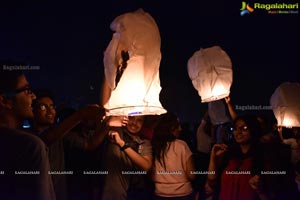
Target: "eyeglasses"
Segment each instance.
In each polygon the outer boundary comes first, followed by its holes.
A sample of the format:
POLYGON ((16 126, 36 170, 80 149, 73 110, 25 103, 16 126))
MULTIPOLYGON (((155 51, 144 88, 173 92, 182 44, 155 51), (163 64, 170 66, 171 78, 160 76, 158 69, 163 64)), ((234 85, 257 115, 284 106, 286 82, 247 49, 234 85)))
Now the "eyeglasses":
POLYGON ((249 131, 248 126, 242 126, 238 127, 234 127, 234 131, 242 131, 240 132, 244 131, 248 131, 248 129, 249 131))
POLYGON ((15 91, 11 91, 4 94, 6 97, 7 98, 12 98, 17 94, 23 92, 27 95, 29 95, 33 94, 33 91, 31 87, 30 86, 26 86, 26 87, 14 90, 15 91))
POLYGON ((46 109, 51 110, 49 109, 54 110, 55 110, 56 107, 53 105, 41 104, 39 104, 34 107, 42 111, 45 111, 46 109))
POLYGON ((26 87, 18 89, 17 89, 13 92, 16 94, 23 92, 26 92, 24 93, 28 95, 33 94, 33 91, 31 87, 30 86, 26 86, 26 87))

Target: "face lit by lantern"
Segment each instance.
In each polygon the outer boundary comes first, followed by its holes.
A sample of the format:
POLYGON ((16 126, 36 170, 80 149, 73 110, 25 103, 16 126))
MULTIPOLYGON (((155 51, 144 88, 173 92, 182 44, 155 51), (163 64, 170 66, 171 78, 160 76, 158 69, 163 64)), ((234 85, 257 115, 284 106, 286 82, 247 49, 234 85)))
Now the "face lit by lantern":
POLYGON ((141 131, 144 121, 144 116, 130 116, 128 119, 128 123, 126 127, 129 132, 133 134, 137 134, 141 131))

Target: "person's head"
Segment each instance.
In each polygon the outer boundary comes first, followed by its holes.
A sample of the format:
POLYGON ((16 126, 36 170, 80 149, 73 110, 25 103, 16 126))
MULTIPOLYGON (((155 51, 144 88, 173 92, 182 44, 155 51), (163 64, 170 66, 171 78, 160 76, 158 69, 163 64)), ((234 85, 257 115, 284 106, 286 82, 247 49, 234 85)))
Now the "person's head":
POLYGON ((232 122, 227 122, 223 124, 222 125, 221 129, 220 132, 221 130, 222 139, 223 143, 228 144, 232 144, 233 136, 233 128, 234 130, 232 122))
POLYGON ((141 130, 143 126, 144 122, 144 116, 129 116, 128 119, 128 125, 127 123, 126 128, 130 133, 135 135, 140 133, 141 130))
POLYGON ((47 125, 51 125, 55 123, 56 113, 55 106, 55 102, 53 93, 50 90, 46 89, 43 89, 35 91, 36 97, 36 98, 33 102, 33 108, 34 118, 34 122, 38 125, 43 125, 43 126, 47 125))
POLYGON ((281 127, 282 131, 282 135, 284 139, 287 139, 295 137, 294 136, 293 129, 289 127, 281 127))
POLYGON ((178 138, 182 130, 178 117, 175 114, 171 113, 167 112, 169 113, 162 114, 158 120, 158 121, 155 127, 154 128, 154 135, 159 136, 157 135, 161 135, 163 137, 164 134, 166 136, 169 135, 171 139, 174 135, 175 138, 178 138))
POLYGON ((237 143, 241 145, 242 144, 250 144, 257 143, 261 135, 261 126, 259 122, 255 116, 251 115, 246 115, 244 116, 240 116, 234 120, 234 128, 233 135, 236 142, 237 143))
POLYGON ((271 129, 269 121, 267 117, 268 116, 266 116, 263 114, 259 114, 257 117, 257 119, 259 122, 261 126, 262 132, 263 135, 269 133, 271 129))
POLYGON ((14 126, 18 126, 21 125, 22 121, 33 117, 32 106, 32 102, 35 98, 35 94, 33 93, 31 88, 23 72, 16 70, 8 71, 10 70, 4 70, 3 64, 1 65, 0 82, 0 116, 3 120, 9 118, 14 121, 14 126))

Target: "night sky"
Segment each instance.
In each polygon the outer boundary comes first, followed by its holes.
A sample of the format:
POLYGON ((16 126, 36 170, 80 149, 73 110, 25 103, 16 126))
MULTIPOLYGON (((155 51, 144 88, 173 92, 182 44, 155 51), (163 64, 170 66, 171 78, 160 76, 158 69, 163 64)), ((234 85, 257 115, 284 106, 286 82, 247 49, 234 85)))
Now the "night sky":
MULTIPOLYGON (((194 52, 200 49, 218 45, 222 47, 230 57, 233 64, 233 83, 231 89, 232 104, 243 106, 247 105, 268 106, 271 95, 280 84, 286 81, 299 82, 300 76, 296 71, 300 66, 299 55, 300 40, 299 21, 299 14, 269 15, 262 11, 256 11, 248 15, 240 16, 241 0, 234 3, 226 1, 201 1, 197 0, 173 1, 150 1, 113 0, 96 4, 83 3, 56 3, 52 1, 27 1, 23 3, 15 1, 2 2, 0 8, 0 59, 10 59, 41 67, 39 71, 27 71, 28 79, 34 88, 50 88, 56 93, 58 103, 69 103, 73 106, 81 106, 88 103, 98 103, 103 73, 103 54, 112 37, 112 32, 109 27, 114 18, 126 12, 134 11, 141 7, 154 18, 160 30, 162 42, 161 46, 162 58, 160 68, 160 77, 162 89, 160 96, 161 102, 165 108, 178 114, 182 121, 196 122, 200 120, 208 105, 203 104, 197 92, 193 87, 187 72, 187 62, 194 52)), ((273 113, 269 109, 267 113, 273 113)))

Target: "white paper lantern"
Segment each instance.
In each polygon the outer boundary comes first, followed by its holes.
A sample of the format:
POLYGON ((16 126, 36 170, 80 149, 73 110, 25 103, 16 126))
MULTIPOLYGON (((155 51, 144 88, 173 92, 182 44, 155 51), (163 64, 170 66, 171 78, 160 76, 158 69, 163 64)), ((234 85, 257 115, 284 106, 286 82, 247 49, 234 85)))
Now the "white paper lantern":
POLYGON ((292 127, 300 127, 300 83, 295 83, 285 82, 280 85, 271 96, 270 103, 272 107, 273 112, 277 120, 277 125, 279 126, 292 127))
POLYGON ((232 82, 232 65, 231 60, 227 53, 218 46, 214 46, 212 47, 203 49, 202 48, 194 53, 192 57, 188 61, 188 72, 189 76, 192 81, 194 87, 198 92, 198 93, 201 98, 202 102, 209 102, 221 99, 230 95, 230 89, 232 82))
POLYGON ((166 113, 159 100, 159 94, 161 90, 159 75, 159 68, 161 59, 160 44, 161 46, 160 34, 157 25, 152 17, 141 9, 134 12, 126 13, 117 17, 111 24, 110 28, 114 31, 113 37, 104 54, 104 60, 105 76, 110 95, 104 106, 108 111, 107 115, 149 115, 166 113))

